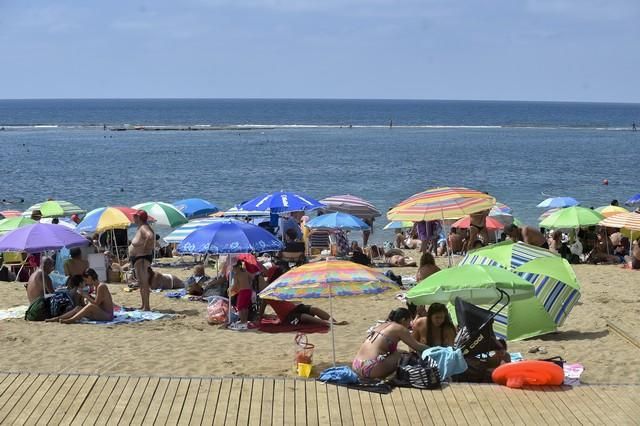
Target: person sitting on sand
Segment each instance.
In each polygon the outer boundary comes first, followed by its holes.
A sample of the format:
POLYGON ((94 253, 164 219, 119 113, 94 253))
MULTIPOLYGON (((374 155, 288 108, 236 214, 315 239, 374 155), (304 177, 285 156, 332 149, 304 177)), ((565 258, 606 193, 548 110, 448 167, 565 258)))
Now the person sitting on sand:
POLYGON ((409 331, 411 319, 411 312, 405 308, 399 308, 390 312, 386 322, 377 325, 369 329, 365 340, 360 347, 352 363, 352 369, 362 378, 385 378, 396 371, 403 353, 397 350, 398 343, 401 341, 420 354, 427 346, 418 342, 409 331))
POLYGON ((209 279, 210 281, 210 277, 205 274, 205 270, 204 265, 198 264, 193 268, 193 273, 184 283, 184 287, 189 295, 201 296, 204 292, 204 286, 209 279))
POLYGON ((413 324, 413 336, 417 341, 430 347, 437 346, 453 346, 456 333, 456 329, 452 321, 448 311, 445 305, 438 303, 432 303, 427 310, 427 316, 417 319, 413 324))
POLYGON ((630 269, 639 270, 640 268, 640 238, 639 238, 632 242, 631 255, 627 257, 628 261, 628 265, 630 269))
POLYGON ((416 273, 416 282, 420 282, 436 272, 440 271, 440 267, 436 266, 434 256, 430 253, 423 253, 420 259, 420 266, 416 273))
POLYGON ((65 276, 82 275, 89 267, 89 262, 81 258, 82 252, 80 248, 76 247, 69 250, 70 255, 69 259, 65 261, 63 267, 65 276))
POLYGON ((29 303, 31 303, 39 297, 43 297, 46 294, 50 294, 54 292, 52 281, 49 275, 54 269, 54 263, 52 258, 48 257, 41 258, 41 267, 32 273, 28 280, 27 284, 25 286, 29 303))
POLYGON ((173 275, 169 274, 155 272, 151 267, 148 267, 149 286, 153 290, 165 290, 180 289, 185 287, 184 283, 177 277, 173 275))
POLYGON ((229 297, 237 296, 236 301, 236 308, 238 311, 240 318, 238 322, 229 325, 229 329, 240 330, 246 330, 249 313, 252 301, 253 289, 251 283, 251 278, 248 273, 244 268, 242 260, 238 260, 235 265, 234 265, 230 275, 231 286, 229 289, 229 297))
POLYGON ((390 249, 384 253, 384 260, 388 265, 396 267, 416 266, 417 265, 414 259, 410 257, 405 255, 403 251, 399 249, 390 249))
POLYGON ((329 327, 332 320, 335 325, 347 325, 346 321, 339 322, 334 319, 325 311, 319 308, 303 304, 298 304, 286 301, 282 301, 267 299, 261 299, 259 318, 263 317, 266 307, 270 306, 275 313, 282 324, 294 325, 305 324, 321 325, 329 327))
POLYGON ((85 283, 95 289, 95 299, 88 294, 84 295, 86 306, 78 306, 61 316, 45 320, 48 322, 58 321, 67 324, 75 323, 84 318, 95 321, 109 321, 113 320, 113 301, 107 285, 99 282, 96 271, 92 269, 87 269, 84 275, 85 283))
POLYGON ((536 229, 526 225, 521 228, 513 224, 505 226, 504 231, 509 239, 515 242, 521 241, 526 243, 532 245, 548 249, 549 247, 547 240, 544 236, 540 231, 536 229))
POLYGON ((73 303, 73 307, 80 306, 84 306, 84 297, 82 293, 82 290, 84 286, 84 270, 83 274, 77 275, 73 275, 68 278, 66 282, 65 288, 60 288, 56 289, 56 292, 62 292, 66 293, 73 303))

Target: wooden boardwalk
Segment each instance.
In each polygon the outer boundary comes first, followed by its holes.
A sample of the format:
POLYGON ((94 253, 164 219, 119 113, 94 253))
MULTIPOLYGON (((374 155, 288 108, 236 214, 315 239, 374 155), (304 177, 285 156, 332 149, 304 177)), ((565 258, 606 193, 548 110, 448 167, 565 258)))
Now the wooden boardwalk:
POLYGON ((536 390, 514 390, 492 385, 454 384, 435 391, 423 391, 412 389, 397 389, 388 395, 361 392, 314 381, 278 378, 227 377, 100 376, 92 375, 15 373, 0 373, 0 424, 129 425, 185 425, 189 424, 204 425, 352 425, 525 424, 640 424, 640 386, 582 386, 574 388, 543 388, 536 390))

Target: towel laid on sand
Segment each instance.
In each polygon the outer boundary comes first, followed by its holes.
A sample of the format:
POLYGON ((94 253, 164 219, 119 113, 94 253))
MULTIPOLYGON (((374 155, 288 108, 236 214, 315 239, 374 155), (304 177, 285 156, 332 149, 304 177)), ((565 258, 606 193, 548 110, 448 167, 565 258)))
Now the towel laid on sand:
POLYGON ((293 332, 316 333, 327 333, 330 328, 325 326, 321 326, 312 324, 300 324, 294 325, 281 323, 277 317, 265 316, 257 326, 257 329, 263 332, 270 333, 293 332))
POLYGON ((127 324, 138 323, 138 322, 159 320, 165 318, 171 318, 175 315, 151 311, 129 310, 120 310, 114 312, 114 318, 110 321, 96 321, 84 319, 79 323, 88 324, 108 325, 127 324))
POLYGON ((27 310, 29 306, 18 306, 3 310, 0 310, 0 320, 20 318, 24 318, 27 310))

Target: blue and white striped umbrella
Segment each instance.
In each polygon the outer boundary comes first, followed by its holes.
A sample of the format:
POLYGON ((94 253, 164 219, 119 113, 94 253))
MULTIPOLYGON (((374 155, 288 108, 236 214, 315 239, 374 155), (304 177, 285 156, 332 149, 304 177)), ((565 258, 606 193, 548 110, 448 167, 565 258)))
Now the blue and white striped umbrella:
POLYGON ((207 254, 234 254, 258 252, 281 251, 284 246, 275 236, 258 226, 237 221, 227 220, 209 224, 192 232, 182 240, 177 249, 178 253, 207 254))
POLYGON ((241 204, 240 208, 244 210, 266 211, 272 213, 279 213, 301 211, 310 211, 327 206, 314 199, 303 194, 281 191, 269 194, 265 194, 241 204))
POLYGON ((224 221, 228 221, 231 219, 219 218, 205 218, 193 220, 181 226, 163 238, 167 243, 180 243, 183 239, 196 230, 213 223, 224 221))

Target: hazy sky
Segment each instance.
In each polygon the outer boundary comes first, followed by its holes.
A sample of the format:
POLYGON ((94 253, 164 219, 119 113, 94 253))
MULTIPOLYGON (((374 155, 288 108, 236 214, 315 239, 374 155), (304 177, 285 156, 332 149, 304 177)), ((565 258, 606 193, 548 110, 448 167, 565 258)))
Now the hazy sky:
POLYGON ((640 0, 233 0, 136 1, 0 0, 0 98, 200 97, 213 98, 362 98, 542 100, 640 102, 640 0))

